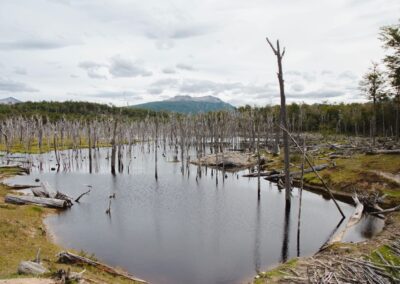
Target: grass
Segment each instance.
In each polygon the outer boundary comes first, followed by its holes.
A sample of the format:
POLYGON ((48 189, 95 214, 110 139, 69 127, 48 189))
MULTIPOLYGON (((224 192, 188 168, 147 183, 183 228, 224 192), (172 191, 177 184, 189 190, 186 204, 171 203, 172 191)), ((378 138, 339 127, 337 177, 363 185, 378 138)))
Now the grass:
MULTIPOLYGON (((400 173, 400 155, 374 155, 356 154, 348 158, 340 158, 335 160, 336 166, 327 168, 319 173, 326 183, 334 190, 339 192, 352 193, 356 190, 362 192, 372 192, 377 191, 388 196, 388 203, 397 205, 400 201, 400 186, 399 184, 380 175, 375 172, 384 172, 394 174, 400 173)), ((283 170, 283 153, 279 156, 275 157, 270 155, 267 163, 264 169, 269 170, 274 169, 279 170, 283 170)), ((315 165, 330 163, 327 154, 330 152, 323 148, 321 153, 312 157, 312 163, 315 165)), ((319 179, 314 173, 308 173, 304 175, 305 186, 324 186, 319 179)), ((301 155, 294 153, 291 160, 291 171, 299 171, 301 163, 301 155)))
POLYGON ((287 270, 295 268, 297 264, 298 260, 298 258, 293 258, 273 269, 268 271, 269 272, 260 272, 256 278, 253 283, 256 284, 268 283, 268 281, 272 281, 281 277, 285 275, 285 270, 287 270))
MULTIPOLYGON (((54 144, 52 138, 50 142, 51 143, 47 143, 47 139, 43 139, 42 147, 40 148, 37 139, 35 139, 30 143, 29 147, 23 143, 17 142, 12 145, 9 150, 12 153, 20 153, 37 154, 49 152, 54 150, 54 144)), ((61 139, 58 139, 57 144, 57 150, 65 150, 74 148, 74 144, 73 144, 72 140, 67 140, 69 139, 64 140, 63 144, 61 143, 61 139)), ((89 146, 86 140, 82 138, 81 142, 78 146, 78 148, 88 148, 89 146)), ((112 145, 108 143, 100 143, 95 147, 108 147, 112 145)), ((5 144, 0 144, 0 151, 7 151, 7 148, 5 144)))
MULTIPOLYGON (((60 269, 67 269, 66 265, 57 263, 56 253, 65 250, 52 242, 46 228, 43 223, 43 218, 48 214, 55 213, 55 210, 31 205, 27 206, 19 206, 4 203, 4 197, 12 188, 0 183, 0 238, 1 242, 0 257, 0 279, 6 279, 20 277, 24 277, 17 274, 17 267, 22 260, 33 260, 39 247, 41 250, 41 257, 44 265, 50 269, 51 275, 60 269)), ((69 267, 74 271, 80 271, 86 269, 84 276, 98 282, 105 283, 133 283, 120 277, 114 277, 102 271, 92 267, 74 265, 69 267)), ((0 174, 2 177, 9 176, 21 173, 21 169, 17 167, 13 168, 0 168, 0 174)))
MULTIPOLYGON (((388 245, 383 245, 381 246, 371 253, 369 257, 371 261, 378 265, 378 266, 387 264, 385 262, 389 263, 396 266, 400 266, 400 257, 393 252, 388 245), (383 256, 384 260, 381 258, 383 256)), ((388 273, 398 278, 400 276, 400 272, 397 268, 396 270, 386 267, 384 267, 387 273, 388 273)))

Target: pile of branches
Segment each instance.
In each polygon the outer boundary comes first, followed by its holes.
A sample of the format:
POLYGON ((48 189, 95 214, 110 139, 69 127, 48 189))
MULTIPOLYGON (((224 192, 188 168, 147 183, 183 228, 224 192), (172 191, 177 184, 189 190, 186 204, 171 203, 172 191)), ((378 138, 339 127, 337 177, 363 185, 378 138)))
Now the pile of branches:
MULTIPOLYGON (((376 256, 375 260, 368 256, 358 258, 338 256, 333 256, 327 261, 322 261, 316 258, 312 258, 306 269, 306 275, 301 275, 292 269, 291 272, 295 275, 287 275, 283 277, 283 281, 289 281, 292 283, 324 283, 328 284, 339 283, 370 283, 375 284, 400 283, 400 266, 393 262, 391 257, 386 257, 377 250, 372 254, 376 256)), ((391 255, 398 258, 400 257, 400 241, 398 237, 387 246, 391 255)))

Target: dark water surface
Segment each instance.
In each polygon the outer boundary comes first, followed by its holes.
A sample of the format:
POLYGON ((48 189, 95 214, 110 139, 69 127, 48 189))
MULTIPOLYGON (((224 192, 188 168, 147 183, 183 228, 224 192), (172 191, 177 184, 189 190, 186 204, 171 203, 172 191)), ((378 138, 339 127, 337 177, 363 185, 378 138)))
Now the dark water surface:
MULTIPOLYGON (((202 168, 202 177, 196 180, 196 166, 189 165, 190 174, 181 175, 181 163, 171 163, 172 152, 163 157, 159 149, 158 180, 154 179, 154 152, 141 151, 141 146, 135 146, 131 157, 126 154, 123 173, 111 176, 108 155, 109 149, 101 149, 93 166, 93 173, 89 175, 89 166, 86 158, 87 150, 82 150, 83 158, 68 160, 73 151, 65 151, 63 156, 68 172, 63 165, 59 173, 50 170, 55 164, 54 154, 28 156, 35 163, 31 175, 14 178, 11 182, 33 184, 35 178, 46 181, 55 188, 73 197, 87 190, 87 184, 92 186, 91 193, 70 209, 56 215, 49 216, 46 221, 58 243, 65 247, 88 252, 111 265, 123 267, 131 273, 152 283, 240 283, 251 279, 256 273, 299 254, 303 256, 315 253, 328 238, 338 224, 341 216, 332 202, 318 195, 304 191, 299 244, 297 240, 298 190, 294 188, 291 208, 285 208, 285 195, 269 182, 262 180, 261 199, 257 201, 257 179, 241 178, 242 172, 237 174, 227 173, 226 181, 222 182, 222 172, 218 173, 219 181, 216 187, 216 174, 211 175, 211 169, 202 168), (115 193, 116 197, 111 203, 111 217, 104 213, 108 206, 109 195, 115 193)), ((378 225, 373 218, 366 218, 346 235, 346 241, 359 241, 367 238, 378 225)), ((353 206, 339 202, 347 217, 353 212, 353 206)))

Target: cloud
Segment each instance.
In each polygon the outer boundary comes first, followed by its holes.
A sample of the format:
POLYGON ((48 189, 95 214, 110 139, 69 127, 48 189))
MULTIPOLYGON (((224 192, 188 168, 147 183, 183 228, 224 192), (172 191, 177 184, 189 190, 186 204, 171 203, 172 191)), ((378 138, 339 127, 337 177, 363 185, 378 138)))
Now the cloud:
POLYGON ((181 39, 198 36, 202 35, 207 34, 210 29, 206 26, 194 26, 190 27, 186 27, 177 29, 173 31, 170 37, 176 39, 181 39))
POLYGON ((172 68, 163 68, 162 71, 164 74, 175 74, 176 72, 176 70, 172 68))
POLYGON ((157 95, 158 95, 162 93, 163 91, 163 89, 161 88, 150 88, 147 90, 150 94, 157 95))
POLYGON ((324 99, 335 98, 340 97, 345 95, 346 94, 342 91, 332 90, 315 90, 317 91, 313 91, 298 93, 289 93, 287 94, 287 98, 295 98, 299 99, 300 98, 306 100, 315 99, 313 100, 324 99))
POLYGON ((243 95, 254 96, 261 95, 266 97, 276 93, 275 89, 268 84, 263 85, 249 84, 245 85, 240 82, 216 82, 209 80, 186 79, 182 82, 179 87, 179 91, 183 93, 198 94, 205 94, 210 93, 214 95, 222 94, 222 93, 234 95, 243 95))
POLYGON ((138 63, 133 62, 128 59, 118 56, 113 58, 112 58, 110 67, 109 68, 109 72, 115 77, 135 77, 140 76, 144 77, 151 76, 152 74, 153 73, 147 70, 138 63))
POLYGON ((177 79, 171 78, 165 78, 167 79, 163 79, 157 80, 152 83, 151 82, 151 87, 162 87, 166 88, 167 87, 171 88, 176 87, 179 81, 177 79))
POLYGON ((180 63, 176 65, 176 68, 183 70, 190 71, 194 71, 196 70, 193 66, 186 64, 180 63))
POLYGON ((0 41, 0 50, 41 50, 54 49, 63 48, 71 44, 69 44, 65 42, 60 40, 48 39, 21 39, 23 40, 5 41, 0 41))
POLYGON ((100 98, 107 98, 111 99, 122 98, 136 98, 140 97, 137 93, 130 91, 102 91, 94 94, 92 94, 89 96, 100 98))
POLYGON ((23 75, 27 75, 27 73, 26 69, 18 67, 16 68, 15 68, 14 72, 16 73, 14 74, 23 75))
POLYGON ((19 82, 9 80, 2 78, 0 78, 0 92, 7 93, 27 92, 37 92, 38 90, 28 86, 26 84, 19 82))
POLYGON ((302 92, 304 89, 305 88, 303 84, 297 83, 293 84, 290 87, 292 91, 297 92, 302 92))
POLYGON ((341 79, 353 81, 357 80, 358 78, 353 72, 349 71, 344 71, 346 72, 343 72, 338 75, 338 79, 341 79))
POLYGON ((80 62, 78 66, 83 69, 86 70, 87 74, 90 78, 97 79, 107 79, 107 74, 109 73, 107 65, 98 63, 91 61, 82 61, 84 62, 80 62))

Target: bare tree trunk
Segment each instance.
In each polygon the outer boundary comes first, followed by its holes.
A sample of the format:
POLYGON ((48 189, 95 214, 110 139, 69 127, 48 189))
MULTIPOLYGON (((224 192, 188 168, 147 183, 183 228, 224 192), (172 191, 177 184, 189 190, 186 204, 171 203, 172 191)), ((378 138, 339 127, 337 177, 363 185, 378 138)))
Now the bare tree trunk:
MULTIPOLYGON (((272 44, 267 37, 267 40, 270 46, 277 58, 278 68, 278 78, 280 90, 281 104, 281 113, 280 111, 281 124, 286 130, 287 128, 286 100, 284 88, 284 84, 282 63, 282 59, 285 53, 285 48, 281 53, 280 47, 279 40, 277 40, 276 49, 272 44)), ((289 152, 289 140, 287 132, 283 132, 284 156, 285 185, 285 189, 286 203, 290 205, 290 198, 291 190, 290 181, 289 158, 290 153, 289 152)))
POLYGON ((112 141, 111 142, 112 146, 111 157, 111 171, 112 175, 115 175, 116 173, 115 169, 116 155, 116 139, 118 123, 118 120, 115 118, 113 133, 112 141))
POLYGON ((91 131, 91 125, 89 121, 88 126, 88 150, 89 166, 89 173, 92 173, 92 154, 91 131))
POLYGON ((155 179, 158 180, 158 173, 157 169, 158 155, 158 119, 156 116, 155 121, 155 179))

